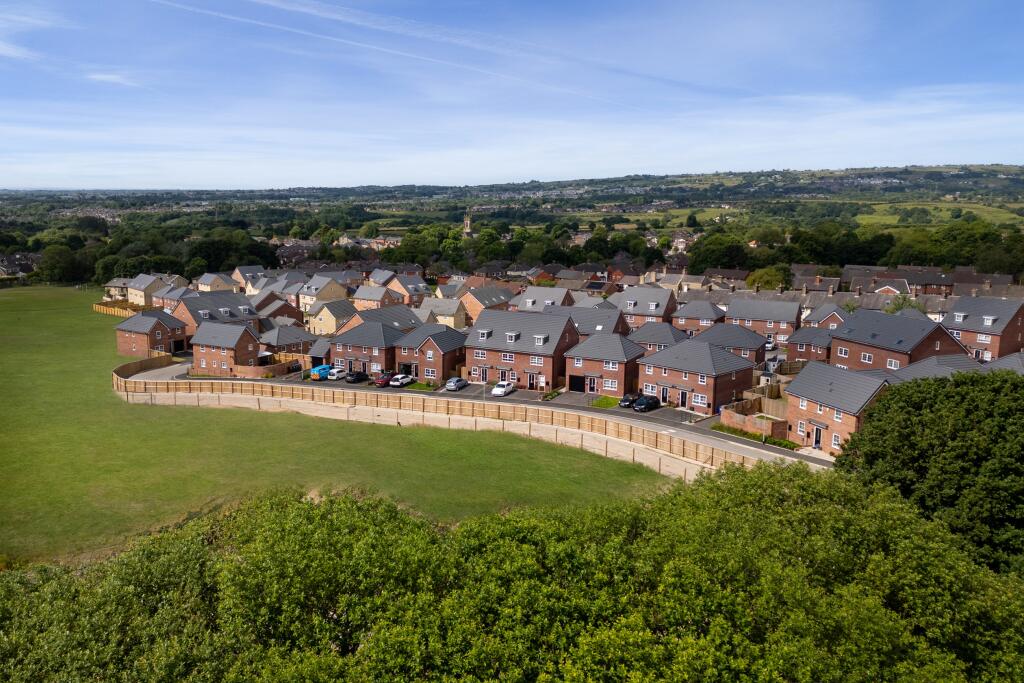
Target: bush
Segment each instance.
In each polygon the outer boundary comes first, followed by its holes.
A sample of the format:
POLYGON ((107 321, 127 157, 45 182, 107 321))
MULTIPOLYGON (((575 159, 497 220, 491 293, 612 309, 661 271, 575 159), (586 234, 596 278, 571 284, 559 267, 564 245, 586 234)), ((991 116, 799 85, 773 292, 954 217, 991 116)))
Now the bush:
POLYGON ((784 439, 779 439, 769 436, 749 432, 718 423, 711 426, 711 430, 726 433, 771 445, 791 450, 795 450, 801 447, 800 444, 784 439))
POLYGON ((892 490, 866 487, 839 472, 813 474, 804 467, 760 466, 752 471, 731 468, 647 500, 557 511, 519 511, 470 519, 451 529, 441 529, 387 501, 347 496, 305 501, 301 493, 256 499, 225 516, 202 518, 144 540, 120 557, 76 571, 43 566, 0 573, 0 679, 15 681, 64 680, 547 680, 835 681, 858 680, 999 681, 1024 677, 1024 583, 1014 575, 998 575, 974 563, 943 524, 926 521, 892 490))
POLYGON ((541 400, 546 401, 550 401, 557 397, 561 394, 561 390, 556 389, 546 393, 542 395, 541 400))

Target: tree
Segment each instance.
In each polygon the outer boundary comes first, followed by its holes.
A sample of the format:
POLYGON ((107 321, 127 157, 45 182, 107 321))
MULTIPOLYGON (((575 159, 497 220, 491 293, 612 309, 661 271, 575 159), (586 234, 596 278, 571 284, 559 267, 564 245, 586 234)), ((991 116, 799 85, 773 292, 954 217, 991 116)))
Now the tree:
POLYGON ((368 239, 372 239, 378 237, 380 233, 379 228, 375 225, 367 224, 360 228, 358 233, 360 237, 368 239))
POLYGON ((750 288, 759 287, 763 289, 773 289, 787 284, 791 277, 791 272, 787 267, 777 265, 758 269, 750 273, 745 282, 750 288))
POLYGON ((208 272, 209 267, 207 261, 201 257, 194 257, 188 261, 183 274, 185 278, 192 280, 208 272))
POLYGON ((694 228, 702 226, 697 217, 697 212, 691 211, 686 218, 685 227, 690 228, 694 228))
POLYGON ((894 314, 905 309, 913 309, 925 313, 927 312, 925 306, 920 302, 906 294, 901 293, 896 295, 884 309, 884 313, 894 314))
POLYGON ((46 281, 63 283, 76 281, 79 276, 78 266, 74 254, 70 248, 64 245, 50 245, 43 250, 38 270, 41 278, 46 281))
POLYGON ((99 284, 103 284, 116 277, 115 273, 121 261, 121 257, 114 255, 108 255, 97 260, 94 265, 94 281, 99 284))
POLYGON ((1024 393, 1024 378, 1010 372, 958 373, 949 378, 917 380, 891 387, 868 412, 862 430, 850 439, 836 465, 842 470, 852 472, 868 483, 885 483, 893 486, 928 516, 942 521, 976 547, 979 558, 997 569, 1024 570, 1024 480, 1024 413, 1019 409, 1024 393))

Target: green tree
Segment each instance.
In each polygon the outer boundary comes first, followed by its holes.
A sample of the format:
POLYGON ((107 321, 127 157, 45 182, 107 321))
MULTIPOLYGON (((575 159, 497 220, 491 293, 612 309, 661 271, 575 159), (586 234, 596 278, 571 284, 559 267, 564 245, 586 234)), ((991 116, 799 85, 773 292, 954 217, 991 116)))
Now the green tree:
POLYGON ((194 257, 188 261, 183 273, 184 277, 190 280, 194 279, 208 272, 209 268, 208 264, 204 258, 200 257, 194 257))
POLYGON ((1024 413, 1019 408, 1024 395, 1024 377, 1006 371, 986 373, 957 373, 950 378, 918 380, 891 387, 868 412, 862 430, 850 439, 836 466, 854 473, 866 482, 891 484, 928 516, 942 521, 972 544, 981 559, 997 569, 1024 570, 1024 467, 1020 456, 1024 449, 1024 413))
POLYGON ((784 266, 778 265, 758 269, 750 273, 746 280, 746 284, 753 289, 756 285, 763 289, 773 289, 778 287, 787 285, 791 277, 791 271, 784 266))
POLYGON ((905 309, 913 309, 925 313, 927 312, 925 307, 922 303, 906 294, 900 293, 893 297, 889 304, 884 308, 884 312, 894 314, 905 309))
POLYGON ((74 254, 70 248, 64 245, 50 245, 43 250, 38 270, 40 278, 50 282, 74 282, 80 275, 77 262, 74 254))

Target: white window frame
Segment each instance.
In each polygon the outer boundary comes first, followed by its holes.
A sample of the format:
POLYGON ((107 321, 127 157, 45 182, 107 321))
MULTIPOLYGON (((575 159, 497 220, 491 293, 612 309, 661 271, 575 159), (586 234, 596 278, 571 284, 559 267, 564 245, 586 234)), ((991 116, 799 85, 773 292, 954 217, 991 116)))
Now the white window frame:
POLYGON ((847 358, 849 355, 849 349, 846 347, 837 347, 837 356, 841 358, 847 358))
POLYGON ((478 349, 474 350, 474 359, 479 360, 486 360, 486 351, 478 349))
POLYGON ((610 361, 606 360, 603 364, 603 369, 611 371, 615 371, 618 370, 619 364, 617 361, 610 361))
POLYGON ((657 385, 650 383, 645 383, 643 386, 643 394, 650 396, 656 396, 657 392, 657 385))
POLYGON ((707 375, 703 374, 698 374, 698 384, 701 385, 707 385, 707 375))
POLYGON ((797 434, 800 436, 806 436, 806 425, 804 421, 798 421, 797 426, 797 434))
POLYGON ((900 369, 900 361, 895 359, 889 358, 891 359, 887 359, 886 366, 887 364, 887 369, 896 370, 900 369))
POLYGON ((862 352, 860 356, 860 361, 864 363, 873 363, 873 354, 866 352, 862 352))
POLYGON ((991 342, 991 335, 985 334, 977 334, 977 343, 982 344, 987 344, 991 342))
POLYGON ((838 409, 834 409, 834 421, 839 422, 841 422, 843 418, 843 413, 842 411, 838 409))
POLYGON ((832 438, 832 447, 836 449, 841 448, 841 439, 839 433, 833 433, 832 438))
POLYGON ((708 400, 706 395, 695 393, 691 395, 691 406, 707 407, 709 405, 708 400))
POLYGON ((799 398, 799 408, 802 409, 806 409, 807 407, 807 400, 804 398, 799 398))
POLYGON ((507 353, 503 352, 501 356, 502 363, 503 362, 513 363, 515 359, 515 355, 512 353, 507 353))
POLYGON ((544 362, 543 357, 539 356, 530 356, 530 366, 543 366, 544 362))
POLYGON ((583 365, 583 358, 581 357, 574 357, 573 359, 573 363, 574 367, 582 367, 583 365))
POLYGON ((617 390, 617 380, 613 379, 603 379, 603 388, 606 390, 613 390, 611 391, 617 390))
POLYGON ((645 374, 649 375, 653 375, 654 374, 653 367, 652 365, 646 365, 644 366, 645 370, 645 374))
POLYGON ((425 378, 436 378, 437 374, 436 369, 432 368, 424 368, 423 373, 425 378))

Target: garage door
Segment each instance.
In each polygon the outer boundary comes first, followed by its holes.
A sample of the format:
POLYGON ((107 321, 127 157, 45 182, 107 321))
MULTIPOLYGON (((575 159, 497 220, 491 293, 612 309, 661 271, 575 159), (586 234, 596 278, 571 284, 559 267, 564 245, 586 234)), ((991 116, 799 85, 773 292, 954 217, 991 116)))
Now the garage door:
POLYGON ((569 376, 569 391, 576 392, 585 392, 585 378, 582 376, 569 376))

